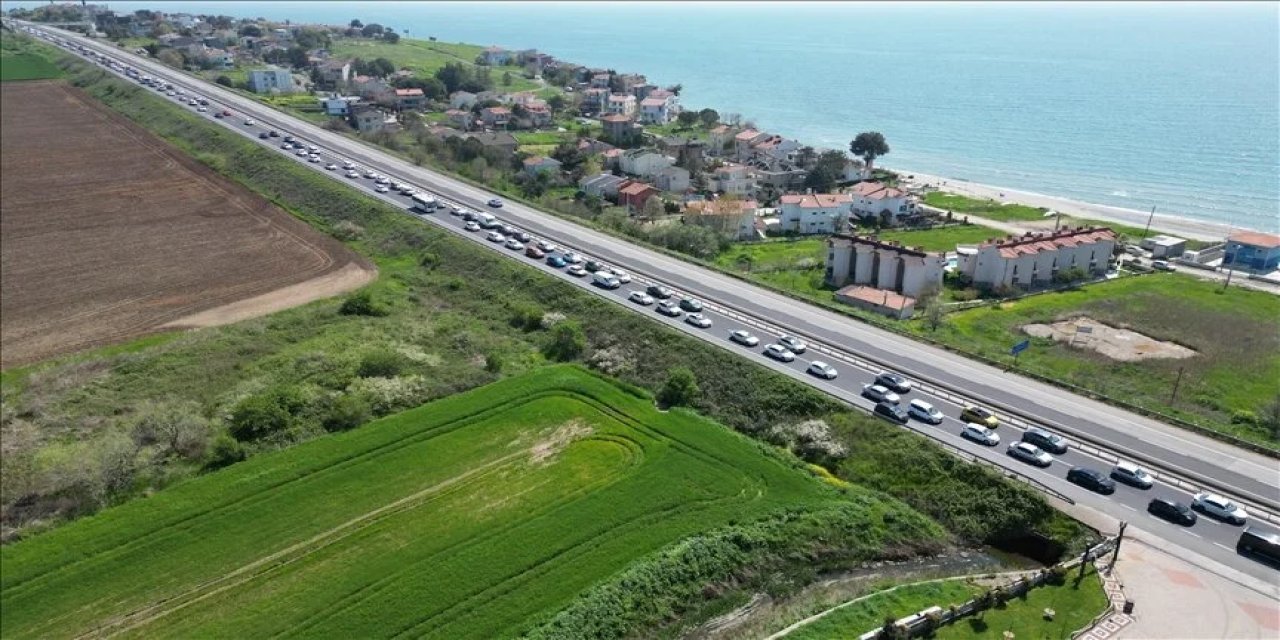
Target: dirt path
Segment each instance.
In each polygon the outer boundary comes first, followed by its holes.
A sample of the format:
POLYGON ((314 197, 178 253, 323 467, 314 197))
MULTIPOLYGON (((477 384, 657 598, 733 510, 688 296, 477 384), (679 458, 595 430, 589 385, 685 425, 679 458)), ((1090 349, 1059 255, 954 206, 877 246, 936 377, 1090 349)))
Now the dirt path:
POLYGON ((377 269, 354 263, 349 263, 337 271, 328 273, 313 279, 260 295, 203 311, 160 325, 161 329, 201 328, 229 324, 272 313, 343 293, 356 289, 373 280, 377 274, 377 269))

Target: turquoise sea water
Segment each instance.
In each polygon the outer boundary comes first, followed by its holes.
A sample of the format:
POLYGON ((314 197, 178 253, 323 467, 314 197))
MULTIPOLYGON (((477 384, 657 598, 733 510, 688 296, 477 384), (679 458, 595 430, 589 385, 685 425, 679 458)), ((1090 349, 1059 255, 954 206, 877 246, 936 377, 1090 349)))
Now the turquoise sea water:
MULTIPOLYGON (((671 3, 111 2, 116 10, 143 8, 343 24, 353 18, 384 24, 418 37, 543 50, 576 63, 644 73, 657 84, 683 84, 683 104, 739 113, 763 127, 814 145, 843 148, 859 130, 880 130, 893 147, 885 165, 1091 202, 1145 210, 1272 231, 1280 230, 1280 13, 1277 3, 990 4, 956 3, 859 4, 671 3)), ((4 8, 31 4, 6 2, 4 8)))

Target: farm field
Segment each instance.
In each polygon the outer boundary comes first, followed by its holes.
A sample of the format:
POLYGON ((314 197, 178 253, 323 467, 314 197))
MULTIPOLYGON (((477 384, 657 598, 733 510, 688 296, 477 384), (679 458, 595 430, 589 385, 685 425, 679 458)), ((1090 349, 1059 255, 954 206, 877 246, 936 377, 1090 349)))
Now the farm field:
POLYGON ((840 492, 749 440, 690 412, 656 412, 651 401, 575 367, 559 366, 502 381, 384 418, 359 429, 256 458, 0 549, 5 571, 0 579, 1 633, 8 638, 123 632, 129 637, 301 636, 360 637, 399 635, 447 638, 507 637, 527 630, 530 620, 560 610, 577 594, 636 560, 685 536, 733 522, 748 522, 779 510, 856 504, 865 510, 863 542, 901 545, 937 539, 941 530, 904 506, 852 486, 840 492))
POLYGON ((355 288, 370 280, 375 272, 369 262, 285 212, 214 172, 62 82, 2 83, 4 137, 0 146, 0 259, 5 275, 0 303, 0 366, 9 367, 171 328, 224 323, 280 309, 355 288))
POLYGON ((44 58, 38 55, 27 53, 10 53, 6 51, 0 58, 0 82, 9 81, 30 80, 54 78, 61 76, 61 70, 44 58))

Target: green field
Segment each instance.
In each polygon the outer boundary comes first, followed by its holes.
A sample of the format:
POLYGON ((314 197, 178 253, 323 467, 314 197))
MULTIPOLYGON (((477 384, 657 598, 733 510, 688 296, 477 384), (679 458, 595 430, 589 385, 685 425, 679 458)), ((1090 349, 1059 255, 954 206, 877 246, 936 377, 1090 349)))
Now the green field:
POLYGON ((823 617, 788 634, 787 638, 797 640, 824 640, 857 637, 861 633, 882 627, 887 616, 897 619, 916 613, 932 606, 946 607, 967 601, 982 592, 983 588, 964 580, 946 580, 907 585, 866 596, 854 603, 835 610, 823 617))
POLYGON ((969 214, 997 221, 1035 221, 1044 220, 1044 210, 1024 205, 1000 202, 988 199, 984 200, 938 191, 926 193, 923 199, 925 204, 942 209, 949 210, 958 215, 969 214))
POLYGON ((0 36, 0 81, 15 81, 57 78, 63 75, 61 69, 52 63, 46 54, 49 48, 30 39, 16 37, 6 29, 0 36))
POLYGON ((1022 598, 1016 598, 992 608, 977 616, 971 616, 937 630, 934 637, 940 640, 981 639, 1002 639, 1006 631, 1012 632, 1014 638, 1029 640, 1055 640, 1070 637, 1072 633, 1085 627, 1108 606, 1107 597, 1093 567, 1089 565, 1082 579, 1077 580, 1078 571, 1072 570, 1062 585, 1047 584, 1032 590, 1022 598), (1046 620, 1043 615, 1046 608, 1055 610, 1054 620, 1046 620))
MULTIPOLYGON (((393 44, 380 40, 344 37, 335 39, 331 49, 332 55, 339 58, 360 58, 367 61, 382 57, 391 61, 399 68, 409 68, 419 76, 428 77, 447 64, 459 62, 472 66, 484 47, 469 44, 436 42, 404 38, 393 44)), ((523 68, 516 66, 501 66, 490 68, 496 91, 521 91, 540 89, 541 85, 522 76, 523 68), (512 84, 508 86, 501 85, 503 72, 511 72, 512 84)))
MULTIPOLYGON (((124 631, 134 637, 314 635, 355 637, 400 634, 446 638, 509 636, 540 612, 560 608, 576 593, 680 537, 735 521, 749 521, 780 508, 814 507, 851 499, 730 431, 688 412, 658 413, 649 401, 573 367, 556 367, 504 381, 379 420, 357 430, 250 461, 0 550, 5 570, 0 586, 4 637, 66 636, 85 632, 124 631)), ((866 503, 866 522, 873 528, 883 512, 905 509, 846 489, 866 503)), ((916 516, 898 527, 928 539, 939 531, 916 516)))

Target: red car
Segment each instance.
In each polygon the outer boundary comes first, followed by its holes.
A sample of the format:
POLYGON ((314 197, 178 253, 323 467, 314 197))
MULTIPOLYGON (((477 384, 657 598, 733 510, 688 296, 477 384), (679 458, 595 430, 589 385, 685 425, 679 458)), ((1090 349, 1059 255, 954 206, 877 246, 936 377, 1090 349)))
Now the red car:
POLYGON ((232 115, 232 113, 228 110, 223 110, 222 113, 222 115, 228 117, 232 115))

